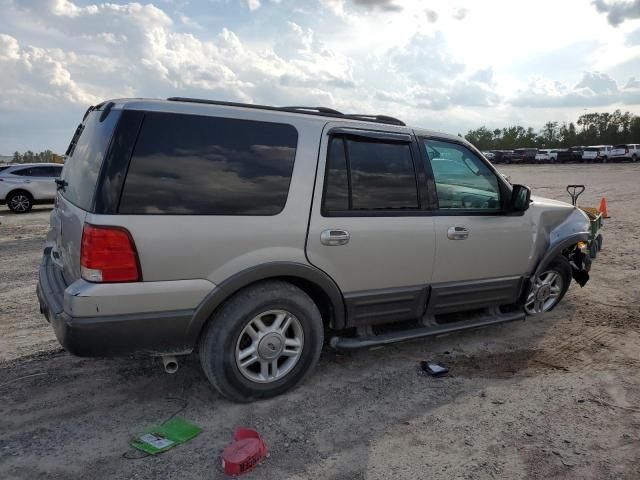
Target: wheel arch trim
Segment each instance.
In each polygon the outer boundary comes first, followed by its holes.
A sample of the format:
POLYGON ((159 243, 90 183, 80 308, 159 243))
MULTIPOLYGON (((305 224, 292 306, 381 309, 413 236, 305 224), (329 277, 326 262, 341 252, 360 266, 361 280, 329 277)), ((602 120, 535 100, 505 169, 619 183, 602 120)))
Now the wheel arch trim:
POLYGON ((543 255, 534 272, 531 278, 534 279, 543 272, 546 267, 552 262, 554 258, 562 252, 566 248, 578 243, 580 241, 589 241, 589 233, 585 232, 581 232, 569 236, 551 246, 547 250, 543 255))
POLYGON ((186 332, 187 340, 191 345, 195 345, 204 326, 216 309, 239 290, 259 281, 285 277, 300 279, 313 284, 323 292, 329 300, 332 311, 332 327, 336 329, 345 328, 345 305, 341 291, 335 283, 327 274, 312 266, 294 262, 270 262, 241 271, 216 286, 197 307, 186 332))

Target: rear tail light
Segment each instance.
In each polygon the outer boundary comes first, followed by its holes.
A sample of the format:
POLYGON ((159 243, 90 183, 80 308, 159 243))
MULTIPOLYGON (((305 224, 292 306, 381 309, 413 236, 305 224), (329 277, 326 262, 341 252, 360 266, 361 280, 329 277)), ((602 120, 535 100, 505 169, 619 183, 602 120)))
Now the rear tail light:
POLYGON ((81 246, 81 275, 85 280, 98 283, 119 282, 132 282, 141 281, 142 277, 137 253, 134 242, 129 232, 121 227, 84 224, 81 246))

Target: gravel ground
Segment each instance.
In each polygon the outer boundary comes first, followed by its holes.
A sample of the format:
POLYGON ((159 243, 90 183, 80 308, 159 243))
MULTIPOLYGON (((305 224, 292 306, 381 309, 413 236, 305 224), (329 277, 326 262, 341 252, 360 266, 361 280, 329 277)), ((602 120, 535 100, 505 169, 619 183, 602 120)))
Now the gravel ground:
POLYGON ((502 166, 515 183, 529 184, 537 195, 566 200, 564 184, 581 182, 589 186, 580 203, 596 207, 604 194, 612 217, 605 226, 605 246, 592 269, 592 280, 583 290, 574 284, 557 310, 541 318, 345 355, 325 349, 318 369, 299 389, 281 397, 248 405, 237 405, 224 400, 208 386, 194 355, 184 360, 177 375, 164 375, 157 360, 141 357, 110 359, 79 359, 60 350, 48 325, 38 313, 35 292, 36 270, 49 213, 45 207, 23 217, 1 210, 0 238, 0 399, 0 479, 31 479, 40 475, 52 479, 98 478, 121 479, 177 479, 222 478, 219 455, 238 425, 255 427, 262 433, 271 451, 270 458, 246 479, 528 478, 640 479, 640 297, 639 280, 640 212, 640 164, 612 164, 606 165, 502 166), (129 437, 177 412, 205 429, 194 441, 158 456, 134 460, 123 458, 129 437), (417 375, 417 363, 423 359, 435 359, 450 365, 451 375, 438 379, 417 375))

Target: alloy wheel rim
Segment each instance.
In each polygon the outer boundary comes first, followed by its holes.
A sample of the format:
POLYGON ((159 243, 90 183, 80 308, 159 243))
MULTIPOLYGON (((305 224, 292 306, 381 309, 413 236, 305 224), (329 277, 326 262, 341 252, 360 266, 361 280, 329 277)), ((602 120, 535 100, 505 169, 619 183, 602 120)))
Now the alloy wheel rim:
POLYGON ((28 208, 30 202, 28 198, 24 195, 14 195, 11 200, 11 205, 12 209, 18 212, 25 212, 28 208))
POLYGON ((271 383, 279 380, 291 372, 301 357, 304 345, 304 335, 302 325, 296 316, 285 310, 277 309, 266 311, 257 315, 248 322, 242 330, 236 343, 235 355, 236 365, 243 376, 249 380, 258 383, 271 383))
POLYGON ((528 314, 533 315, 542 313, 548 311, 556 305, 559 299, 563 286, 563 280, 561 274, 554 270, 548 270, 539 275, 529 292, 525 304, 525 310, 528 314))

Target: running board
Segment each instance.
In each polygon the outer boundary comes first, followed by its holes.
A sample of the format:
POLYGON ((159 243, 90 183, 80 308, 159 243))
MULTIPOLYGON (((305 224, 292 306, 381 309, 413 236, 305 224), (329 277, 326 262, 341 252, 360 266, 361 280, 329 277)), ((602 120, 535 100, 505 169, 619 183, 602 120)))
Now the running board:
POLYGON ((331 338, 330 345, 337 350, 352 350, 384 345, 426 337, 441 335, 471 329, 519 320, 523 320, 527 317, 523 311, 516 311, 514 312, 489 314, 480 318, 476 318, 469 320, 465 320, 452 323, 432 326, 368 336, 354 337, 347 337, 335 336, 331 338))

